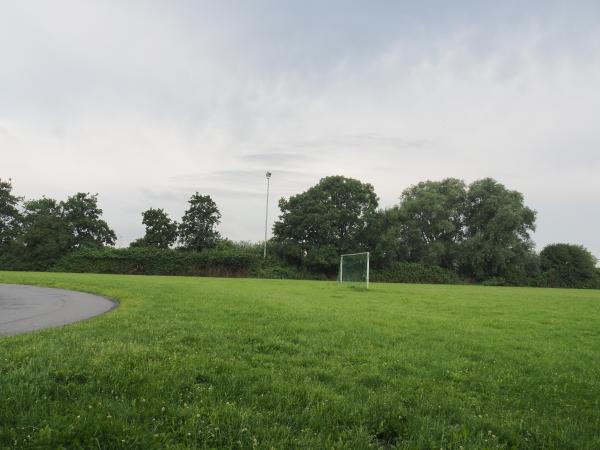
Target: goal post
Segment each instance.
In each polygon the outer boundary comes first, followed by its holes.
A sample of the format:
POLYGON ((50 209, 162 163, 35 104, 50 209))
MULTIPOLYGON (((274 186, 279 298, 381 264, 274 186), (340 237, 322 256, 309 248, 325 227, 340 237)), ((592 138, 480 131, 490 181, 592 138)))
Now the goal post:
POLYGON ((362 253, 343 254, 340 258, 339 276, 338 280, 340 284, 363 286, 367 289, 369 288, 370 252, 360 252, 362 253))

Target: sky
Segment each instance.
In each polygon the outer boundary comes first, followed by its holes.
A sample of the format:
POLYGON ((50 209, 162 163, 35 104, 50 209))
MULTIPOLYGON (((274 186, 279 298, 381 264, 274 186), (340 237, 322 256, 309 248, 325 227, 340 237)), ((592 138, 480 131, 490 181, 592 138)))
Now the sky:
POLYGON ((277 200, 304 191, 327 175, 346 175, 374 185, 382 208, 396 204, 403 190, 420 181, 457 177, 469 182, 489 176, 524 195, 526 204, 538 212, 535 240, 538 247, 557 242, 581 243, 600 258, 600 2, 504 1, 241 1, 16 1, 0 0, 0 179, 12 178, 15 192, 29 199, 45 196, 62 199, 76 192, 98 193, 105 220, 115 229, 120 247, 143 235, 141 212, 150 207, 162 208, 179 220, 192 193, 210 194, 222 212, 221 234, 233 240, 261 241, 264 230, 266 171, 271 171, 270 223, 278 217, 277 200))

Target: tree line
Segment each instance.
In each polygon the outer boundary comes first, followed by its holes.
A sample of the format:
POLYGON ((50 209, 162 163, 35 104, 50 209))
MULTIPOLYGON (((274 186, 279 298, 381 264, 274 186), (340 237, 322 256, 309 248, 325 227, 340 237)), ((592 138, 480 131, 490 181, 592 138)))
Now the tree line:
MULTIPOLYGON (((535 230, 536 212, 525 205, 523 195, 490 178, 478 180, 468 185, 462 180, 450 178, 439 181, 425 181, 409 187, 401 193, 398 204, 390 208, 379 208, 379 199, 371 184, 342 176, 329 176, 304 192, 279 201, 280 215, 273 225, 273 238, 268 242, 269 260, 260 264, 278 268, 274 274, 335 277, 340 254, 370 250, 373 270, 385 280, 406 280, 407 271, 413 273, 415 280, 428 281, 433 275, 441 281, 454 279, 491 284, 503 284, 578 287, 600 287, 600 280, 594 256, 582 246, 569 244, 551 244, 537 254, 530 234, 535 230)), ((91 249, 98 250, 115 245, 116 234, 102 218, 102 210, 98 207, 97 194, 78 193, 61 202, 47 197, 27 201, 13 194, 11 180, 0 181, 0 267, 18 269, 47 270, 67 255, 91 249)), ((222 216, 212 197, 195 192, 188 201, 188 208, 178 223, 161 208, 151 208, 141 213, 145 234, 130 244, 130 249, 151 249, 164 252, 207 252, 226 249, 231 252, 259 253, 259 244, 230 242, 217 231, 222 216)))
POLYGON ((582 246, 567 244, 551 244, 537 254, 530 234, 535 230, 536 212, 525 205, 523 195, 490 178, 478 180, 468 185, 462 180, 450 178, 439 181, 424 181, 403 190, 397 205, 386 209, 379 209, 379 200, 372 185, 341 176, 333 176, 325 178, 306 191, 278 202, 282 214, 273 228, 277 251, 288 262, 314 270, 334 273, 340 254, 371 250, 373 268, 384 269, 406 262, 443 268, 469 281, 505 284, 592 287, 599 283, 595 257, 582 246))
MULTIPOLYGON (((4 266, 35 270, 46 270, 68 253, 79 250, 111 247, 116 244, 116 234, 102 218, 103 211, 98 207, 98 195, 80 192, 68 197, 64 202, 47 197, 31 200, 25 200, 13 193, 11 180, 0 180, 0 259, 4 266)), ((130 244, 131 247, 147 247, 167 249, 176 245, 183 250, 199 250, 214 248, 222 239, 216 228, 220 221, 221 215, 216 204, 210 196, 196 193, 189 198, 189 206, 179 223, 173 221, 162 208, 150 208, 142 213, 142 222, 145 227, 145 235, 130 244)))

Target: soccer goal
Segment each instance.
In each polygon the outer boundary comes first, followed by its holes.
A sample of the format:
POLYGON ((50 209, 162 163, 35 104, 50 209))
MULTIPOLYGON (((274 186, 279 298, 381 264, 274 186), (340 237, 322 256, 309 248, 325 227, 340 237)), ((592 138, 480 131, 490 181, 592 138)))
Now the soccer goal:
POLYGON ((369 288, 369 252, 364 252, 360 253, 346 254, 340 256, 339 280, 340 284, 344 284, 369 288))

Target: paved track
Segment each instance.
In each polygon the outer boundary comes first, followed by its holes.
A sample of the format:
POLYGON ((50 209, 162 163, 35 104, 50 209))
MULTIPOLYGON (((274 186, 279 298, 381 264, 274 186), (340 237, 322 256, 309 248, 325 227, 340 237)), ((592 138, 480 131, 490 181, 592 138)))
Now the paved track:
POLYGON ((0 336, 18 334, 49 327, 55 327, 89 318, 107 312, 116 306, 115 302, 102 297, 90 294, 59 289, 37 287, 33 286, 0 284, 0 336))

